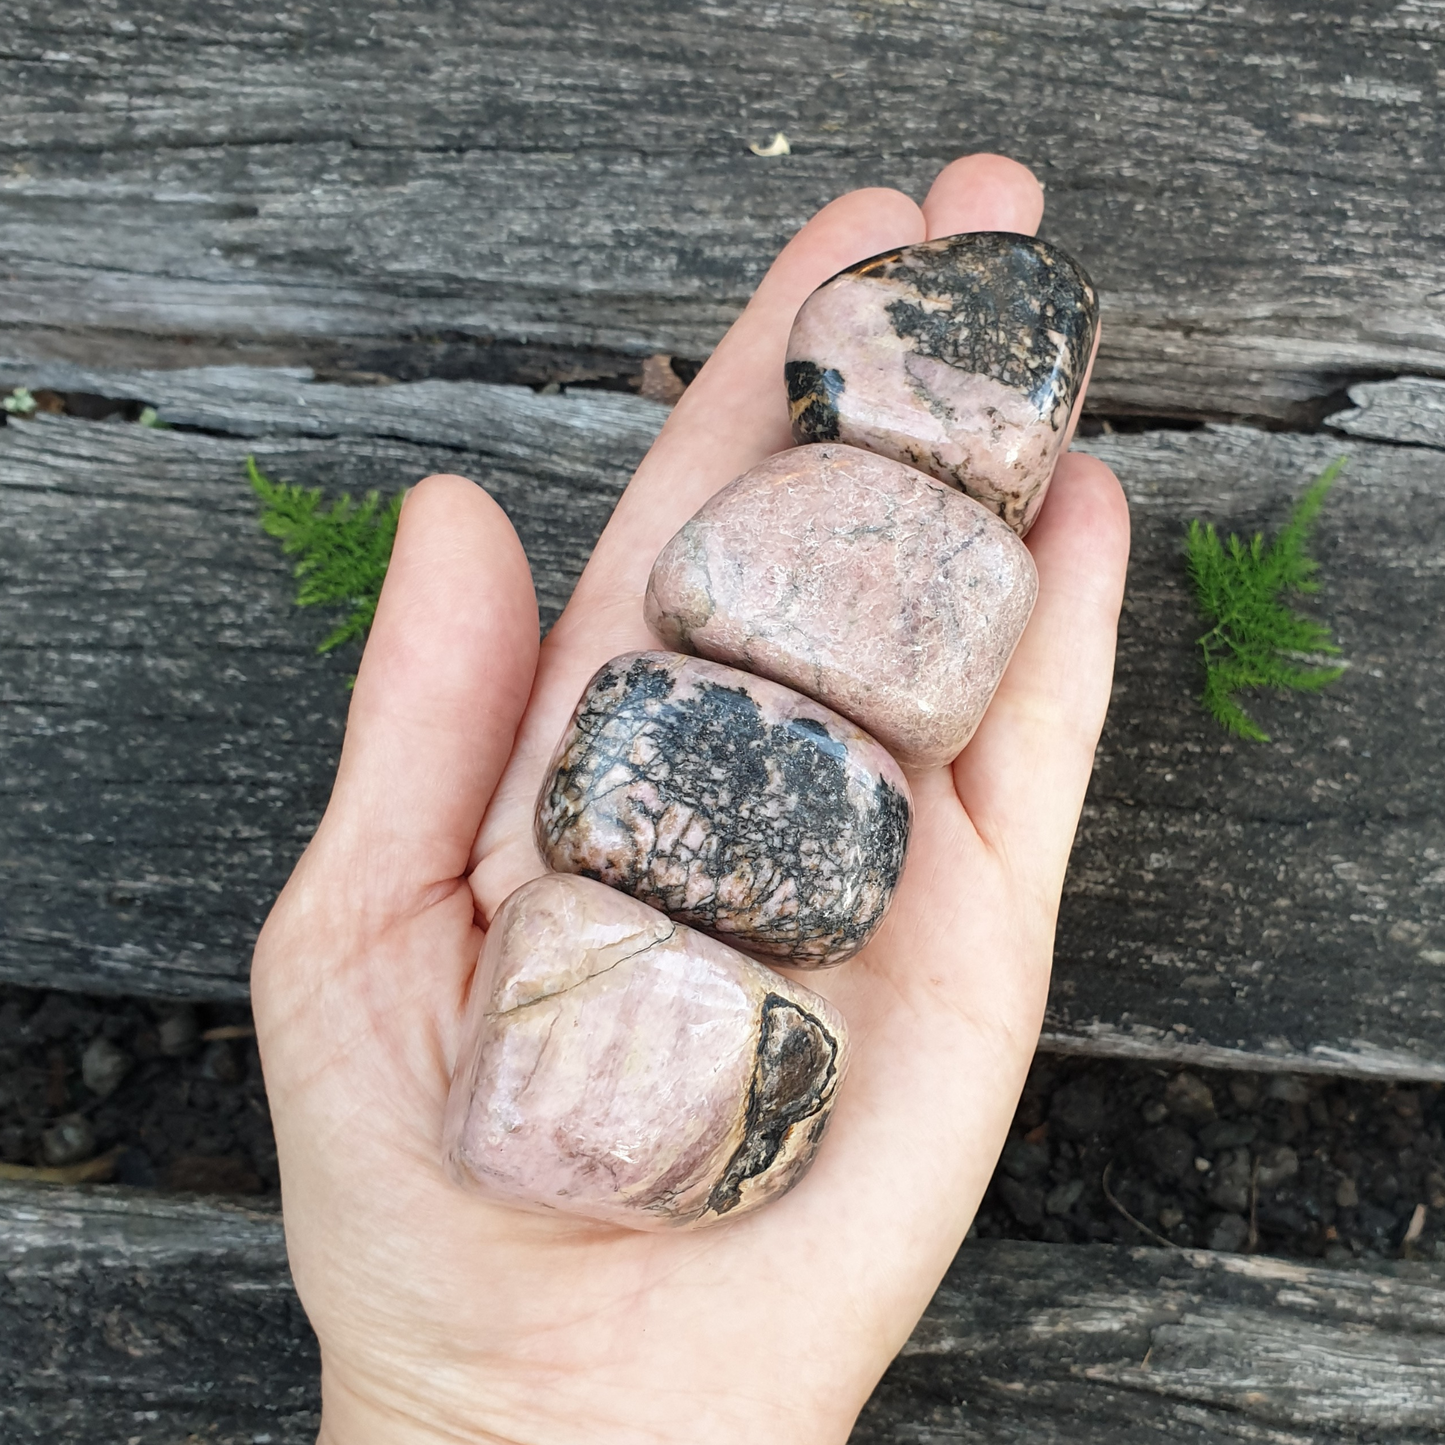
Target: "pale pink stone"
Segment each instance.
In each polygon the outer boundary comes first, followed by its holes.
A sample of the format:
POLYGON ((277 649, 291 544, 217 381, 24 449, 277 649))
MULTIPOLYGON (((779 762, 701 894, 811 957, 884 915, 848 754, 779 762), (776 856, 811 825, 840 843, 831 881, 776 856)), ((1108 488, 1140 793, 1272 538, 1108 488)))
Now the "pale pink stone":
POLYGON ((858 263, 818 288, 800 308, 789 340, 785 365, 796 441, 841 441, 903 461, 969 493, 1023 534, 1037 516, 1082 391, 1097 326, 1097 297, 1084 270, 1058 247, 1032 237, 1003 233, 971 233, 917 244, 858 263))
POLYGON ((905 764, 920 768, 948 762, 963 749, 983 717, 1032 611, 1038 577, 1029 551, 1010 528, 972 499, 900 463, 857 448, 819 443, 771 457, 714 495, 663 549, 650 576, 645 605, 646 621, 668 646, 728 663, 800 690, 855 722, 905 764))
POLYGON ((814 1158, 846 1066, 847 1030, 839 1013, 817 994, 597 881, 554 873, 530 882, 509 896, 495 915, 481 956, 447 1111, 444 1145, 449 1167, 457 1181, 497 1199, 539 1211, 566 1213, 644 1230, 699 1226, 745 1213, 794 1187, 814 1158))

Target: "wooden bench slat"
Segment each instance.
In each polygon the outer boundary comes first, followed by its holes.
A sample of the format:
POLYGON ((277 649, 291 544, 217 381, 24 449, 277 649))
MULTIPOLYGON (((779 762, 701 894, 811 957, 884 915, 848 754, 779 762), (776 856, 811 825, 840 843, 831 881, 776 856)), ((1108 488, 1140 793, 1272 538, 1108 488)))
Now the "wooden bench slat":
POLYGON ((279 6, 250 18, 159 0, 126 29, 79 0, 12 15, 0 72, 0 152, 7 156, 0 222, 0 318, 27 355, 175 365, 226 359, 324 363, 411 376, 485 364, 488 339, 704 356, 737 312, 778 245, 820 204, 850 186, 888 183, 920 195, 939 164, 970 147, 1010 152, 1036 168, 1048 187, 1047 232, 1076 250, 1102 285, 1107 323, 1092 396, 1100 409, 1302 417, 1362 373, 1445 370, 1445 269, 1438 65, 1428 47, 1445 37, 1445 20, 1429 6, 1363 11, 1340 0, 1313 7, 1304 26, 1293 0, 1254 0, 1239 6, 1023 6, 979 0, 945 6, 859 9, 840 0, 749 9, 524 0, 371 14, 363 28, 341 3, 279 6), (746 149, 781 129, 794 154, 764 161, 746 149))
MULTIPOLYGON (((277 422, 259 382, 237 399, 243 430, 253 431, 259 407, 274 435, 227 437, 46 416, 0 430, 0 616, 0 771, 13 804, 0 811, 5 906, 0 909, 0 978, 82 991, 242 998, 255 932, 323 810, 341 740, 352 657, 314 655, 331 622, 293 608, 290 564, 258 527, 259 508, 243 477, 248 454, 270 475, 334 489, 393 491, 433 471, 462 471, 482 482, 509 512, 528 551, 545 623, 558 614, 616 498, 664 413, 641 399, 595 394, 542 398, 523 388, 453 387, 448 401, 465 394, 474 451, 436 403, 439 385, 369 390, 323 386, 290 403, 290 426, 277 422), (426 397, 414 418, 381 412, 369 435, 358 428, 367 397, 397 401, 408 390, 426 397), (409 425, 431 445, 400 439, 409 425)), ((192 377, 188 415, 213 421, 236 389, 192 377)), ((49 384, 86 381, 104 393, 165 398, 153 385, 49 371, 49 384)))
POLYGON ((1385 381, 1363 383, 1350 388, 1348 394, 1353 406, 1327 418, 1330 425, 1356 436, 1445 449, 1445 381, 1426 377, 1406 376, 1385 381))
MULTIPOLYGON (((1385 1432, 1400 1443, 1433 1440, 1445 1405, 1445 1267, 1405 1264, 1342 1272, 1259 1257, 1115 1247, 973 1242, 964 1246, 924 1318, 862 1414, 853 1445, 942 1445, 946 1442, 1145 1442, 1164 1438, 1208 1445, 1249 1440, 1317 1445, 1385 1432)), ((191 1433, 231 1445, 269 1434, 273 1445, 313 1440, 318 1407, 316 1345, 290 1283, 279 1216, 226 1204, 158 1198, 115 1189, 67 1190, 0 1184, 0 1426, 6 1435, 48 1445, 111 1439, 170 1445, 191 1433)))
MULTIPOLYGON (((1087 445, 1117 468, 1132 499, 1135 544, 1115 698, 1066 887, 1045 1045, 1051 1049, 1434 1078, 1445 1077, 1445 747, 1436 721, 1445 705, 1445 452, 1362 441, 1218 428, 1099 437, 1087 445), (1183 523, 1195 515, 1244 531, 1280 522, 1307 480, 1343 451, 1351 458, 1319 530, 1323 593, 1311 606, 1339 633, 1351 671, 1319 698, 1250 703, 1278 739, 1272 746, 1230 742, 1198 709, 1197 621, 1179 556, 1183 523)), ((7 906, 0 915, 0 978, 78 990, 241 997, 253 934, 324 806, 343 721, 348 659, 311 654, 328 623, 291 607, 287 564, 260 530, 241 468, 252 452, 269 473, 330 487, 395 489, 434 469, 461 470, 486 484, 514 517, 531 557, 545 616, 554 617, 663 410, 633 397, 456 384, 353 388, 253 373, 105 374, 49 370, 47 381, 147 399, 222 431, 233 407, 241 437, 44 417, 0 430, 0 549, 6 565, 0 633, 0 763, 16 805, 0 815, 7 906)))
POLYGON ((122 1190, 71 1190, 0 1184, 0 1436, 47 1445, 99 1441, 173 1445, 193 1435, 225 1445, 248 1445, 269 1435, 274 1445, 298 1445, 314 1440, 319 1414, 318 1359, 315 1341, 292 1287, 279 1215, 222 1204, 134 1195, 122 1190))
POLYGON ((1142 1445, 1166 1439, 1200 1445, 1241 1440, 1300 1445, 1378 1437, 1404 1443, 1435 1440, 1445 1404, 1445 1268, 1404 1264, 1373 1273, 1331 1270, 1272 1259, 1195 1251, 1000 1242, 965 1245, 920 1324, 863 1413, 853 1445, 982 1445, 1016 1441, 1044 1445, 1142 1445))
POLYGON ((1066 886, 1047 1030, 1053 1047, 1253 1066, 1445 1078, 1445 737, 1437 723, 1445 702, 1445 452, 1222 426, 1211 430, 1094 438, 1087 448, 1114 465, 1129 494, 1135 536, 1115 692, 1066 886), (1246 534, 1280 525, 1305 485, 1340 454, 1349 460, 1318 526, 1321 593, 1303 605, 1335 630, 1350 669, 1318 697, 1245 700, 1276 741, 1261 745, 1228 739, 1195 702, 1203 679, 1195 639, 1206 629, 1195 613, 1181 552, 1186 518, 1197 517, 1246 534))

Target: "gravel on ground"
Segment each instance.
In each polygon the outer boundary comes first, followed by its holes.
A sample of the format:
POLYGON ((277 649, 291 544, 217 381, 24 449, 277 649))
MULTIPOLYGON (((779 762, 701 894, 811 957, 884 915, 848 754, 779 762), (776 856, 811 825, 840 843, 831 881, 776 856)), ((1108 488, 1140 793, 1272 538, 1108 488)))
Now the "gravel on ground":
POLYGON ((1445 1260, 1445 1088, 1438 1084, 1408 1085, 1314 1075, 1191 1070, 1139 1063, 1038 1056, 1031 1071, 1005 1149, 974 1226, 980 1237, 1179 1246, 1262 1253, 1342 1264, 1358 1259, 1405 1257, 1445 1260))
POLYGON ((181 1006, 33 991, 0 985, 0 1164, 79 1182, 111 1181, 144 1188, 207 1194, 258 1195, 275 1191, 278 1180, 274 1140, 249 1013, 244 1005, 181 1006))
MULTIPOLYGON (((1445 1260, 1445 1087, 1314 1076, 1192 1070, 1142 1063, 1040 1056, 1034 1062, 1006 1146, 973 1228, 979 1237, 1200 1247, 1343 1263, 1389 1257, 1445 1260)), ((245 1005, 178 1005, 43 992, 0 984, 0 1174, 217 1195, 265 1195, 278 1190, 276 1156, 257 1050, 245 1005)))

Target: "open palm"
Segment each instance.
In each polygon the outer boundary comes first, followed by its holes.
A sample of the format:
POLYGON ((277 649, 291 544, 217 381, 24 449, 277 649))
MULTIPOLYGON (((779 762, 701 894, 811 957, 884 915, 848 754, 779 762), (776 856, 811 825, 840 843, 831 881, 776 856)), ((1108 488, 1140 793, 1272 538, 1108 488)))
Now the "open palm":
POLYGON ((805 979, 843 1010, 854 1042, 852 1067, 815 1168, 794 1192, 754 1215, 698 1233, 648 1234, 515 1211, 459 1191, 441 1169, 441 1119, 484 923, 513 888, 544 871, 532 842, 532 810, 549 756, 591 672, 616 653, 657 646, 642 622, 642 594, 656 552, 709 495, 790 441, 781 366, 791 318, 809 291, 846 265, 888 248, 971 229, 1034 231, 1043 207, 1037 182, 1011 161, 971 156, 943 171, 922 207, 893 190, 856 191, 823 209, 781 254, 743 315, 676 408, 622 499, 567 609, 540 650, 528 565, 508 521, 482 490, 461 478, 430 478, 411 492, 355 692, 336 789, 323 822, 266 926, 256 952, 253 996, 278 1139, 291 1267, 323 1352, 324 1441, 838 1442, 924 1307, 969 1225, 1004 1137, 1041 1022, 1060 887, 1109 693, 1129 528, 1121 490, 1102 463, 1066 454, 1030 543, 1041 579, 1037 610, 979 733, 954 766, 912 775, 916 821, 907 865, 890 916, 869 947, 838 970, 805 979))

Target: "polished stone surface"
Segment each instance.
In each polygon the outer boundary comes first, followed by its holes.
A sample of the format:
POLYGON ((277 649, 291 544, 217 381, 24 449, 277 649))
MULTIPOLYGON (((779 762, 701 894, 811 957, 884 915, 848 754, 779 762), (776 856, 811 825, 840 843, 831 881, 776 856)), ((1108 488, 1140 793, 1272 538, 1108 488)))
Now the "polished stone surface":
POLYGON ((973 500, 908 466, 857 448, 819 443, 772 456, 713 496, 663 549, 650 576, 645 605, 647 622, 667 646, 730 664, 795 688, 858 723, 905 765, 923 767, 949 762, 964 748, 984 714, 1031 613, 1037 593, 1037 574, 1029 551, 1006 524, 973 500))
POLYGON ((537 1210, 576 1214, 637 1229, 696 1227, 748 1212, 796 1185, 814 1159, 846 1065, 847 1031, 838 1012, 807 988, 591 879, 553 874, 534 880, 510 895, 494 917, 481 957, 447 1112, 444 1147, 454 1178, 490 1196, 537 1210))
POLYGON ((819 287, 799 310, 788 345, 785 372, 797 442, 840 441, 904 461, 971 494, 1023 535, 1035 519, 1066 437, 1089 363, 1097 326, 1097 297, 1091 282, 1076 262, 1052 243, 1012 233, 985 232, 948 237, 885 253, 848 269, 819 287))
POLYGON ((550 868, 595 878, 750 952, 804 967, 837 964, 862 947, 884 918, 902 867, 911 821, 911 797, 900 767, 878 743, 850 722, 788 688, 709 661, 660 651, 614 658, 591 679, 555 757, 537 807, 537 845, 550 868))

